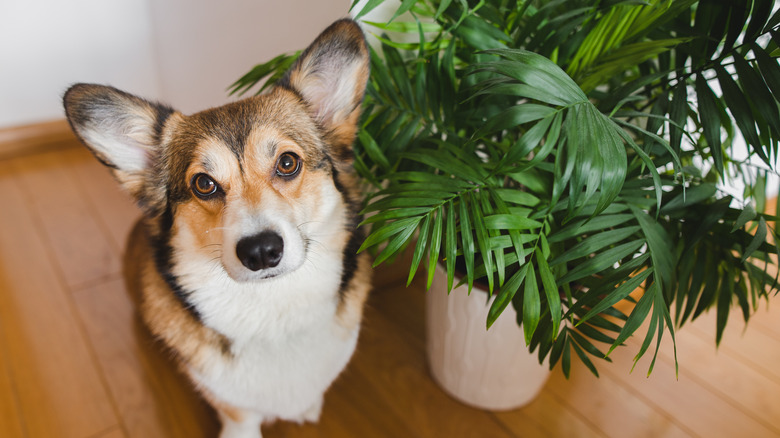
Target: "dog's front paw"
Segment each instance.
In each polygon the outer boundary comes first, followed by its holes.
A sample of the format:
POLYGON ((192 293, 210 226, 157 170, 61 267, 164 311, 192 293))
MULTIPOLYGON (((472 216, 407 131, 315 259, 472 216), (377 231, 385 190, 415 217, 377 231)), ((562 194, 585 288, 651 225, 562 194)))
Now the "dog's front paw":
POLYGON ((320 419, 323 403, 323 398, 320 398, 317 402, 312 405, 309 409, 302 414, 297 423, 303 423, 307 422, 312 423, 317 423, 320 419))
POLYGON ((259 424, 252 425, 252 424, 228 422, 230 423, 223 423, 219 438, 262 438, 261 430, 259 424))
POLYGON ((222 425, 222 427, 219 438, 262 438, 261 429, 262 418, 258 416, 247 413, 238 418, 234 418, 224 414, 223 412, 219 412, 222 425))

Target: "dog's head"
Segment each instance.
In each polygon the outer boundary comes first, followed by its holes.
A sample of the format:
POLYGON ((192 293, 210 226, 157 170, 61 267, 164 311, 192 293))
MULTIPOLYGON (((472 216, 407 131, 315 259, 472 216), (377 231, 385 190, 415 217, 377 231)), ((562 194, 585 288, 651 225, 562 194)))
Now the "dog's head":
POLYGON ((368 74, 368 55, 362 32, 354 22, 342 19, 324 31, 269 93, 186 116, 172 109, 105 86, 81 84, 71 87, 64 96, 66 114, 74 131, 100 161, 110 168, 118 181, 137 201, 146 215, 159 225, 153 235, 163 247, 163 263, 219 261, 227 274, 236 281, 260 280, 293 271, 304 263, 311 244, 344 246, 345 236, 355 225, 355 199, 351 151, 368 74))

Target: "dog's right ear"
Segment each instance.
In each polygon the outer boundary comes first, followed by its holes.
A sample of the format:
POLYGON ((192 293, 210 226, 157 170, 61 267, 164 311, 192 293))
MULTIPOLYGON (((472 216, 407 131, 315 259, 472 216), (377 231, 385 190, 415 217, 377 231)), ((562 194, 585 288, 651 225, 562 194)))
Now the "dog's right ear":
POLYGON ((153 103, 111 87, 91 84, 77 84, 68 89, 63 98, 66 115, 73 130, 79 138, 103 164, 110 168, 115 177, 123 187, 132 194, 143 208, 153 210, 164 202, 165 194, 154 188, 157 184, 151 184, 155 168, 162 157, 161 136, 166 122, 174 111, 170 108, 159 104, 153 103))

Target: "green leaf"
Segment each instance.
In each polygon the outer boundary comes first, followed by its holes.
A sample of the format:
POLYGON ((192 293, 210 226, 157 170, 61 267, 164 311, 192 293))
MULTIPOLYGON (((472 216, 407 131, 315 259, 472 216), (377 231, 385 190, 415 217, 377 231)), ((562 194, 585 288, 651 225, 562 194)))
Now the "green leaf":
POLYGON ((552 369, 561 357, 565 346, 567 346, 567 342, 568 336, 569 331, 565 328, 561 331, 561 335, 557 338, 553 344, 550 354, 550 369, 552 369))
MULTIPOLYGON (((571 345, 574 348, 575 352, 586 367, 598 378, 599 374, 596 368, 593 363, 582 350, 577 344, 576 342, 572 342, 571 345)), ((574 338, 575 332, 571 332, 573 340, 574 338)))
POLYGON ((453 286, 457 248, 455 219, 456 215, 454 206, 452 201, 448 201, 447 206, 446 237, 445 242, 445 251, 447 274, 447 292, 451 291, 453 286))
POLYGON ((587 97, 577 84, 557 65, 543 56, 529 51, 514 49, 497 49, 493 50, 487 50, 483 53, 499 55, 509 61, 498 61, 482 64, 477 68, 488 68, 506 76, 516 79, 533 87, 555 94, 555 97, 564 101, 568 104, 572 104, 587 101, 587 97))
POLYGON ((646 238, 656 275, 656 283, 662 283, 662 291, 665 288, 671 288, 674 276, 676 259, 670 245, 671 239, 661 224, 642 211, 632 206, 631 209, 638 221, 646 238))
MULTIPOLYGON (((360 18, 368 13, 385 1, 383 0, 368 0, 358 14, 354 16, 355 20, 359 20, 360 18)), ((359 0, 354 0, 350 8, 350 11, 356 6, 359 0)))
POLYGON ((679 194, 668 202, 661 208, 661 213, 665 214, 698 204, 710 199, 713 199, 717 192, 717 188, 715 184, 703 183, 697 186, 691 187, 679 194))
MULTIPOLYGON (((513 145, 502 159, 494 171, 494 173, 499 172, 516 161, 528 155, 542 140, 544 136, 554 119, 561 120, 557 118, 546 117, 537 123, 520 137, 520 139, 513 145)), ((552 142, 550 146, 555 145, 552 142)))
POLYGON ((656 167, 652 160, 634 141, 626 132, 621 131, 620 135, 639 156, 645 165, 651 172, 652 180, 653 178, 654 189, 656 196, 656 209, 660 211, 663 193, 660 176, 656 167))
POLYGON ((598 254, 584 262, 579 264, 566 274, 557 280, 557 284, 562 285, 595 274, 609 268, 624 258, 634 253, 645 244, 645 239, 640 239, 622 244, 598 254))
POLYGON ((513 106, 506 110, 487 120, 485 124, 473 135, 477 138, 483 137, 487 134, 512 128, 530 122, 543 119, 555 112, 555 109, 546 106, 529 103, 513 106))
POLYGON ((727 272, 725 272, 722 278, 720 287, 718 291, 716 322, 716 345, 720 345, 723 333, 727 323, 733 294, 734 283, 731 275, 727 272))
POLYGON ((769 123, 776 139, 780 137, 780 116, 776 102, 769 89, 760 74, 756 71, 743 59, 739 56, 734 56, 734 63, 743 89, 761 117, 769 123))
MULTIPOLYGON (((778 61, 766 54, 764 50, 755 42, 751 45, 760 71, 767 85, 772 91, 773 95, 777 100, 780 95, 780 65, 778 65, 778 61)), ((776 15, 780 18, 780 12, 776 15)))
POLYGON ((500 289, 488 312, 487 326, 488 330, 512 300, 523 281, 525 280, 530 264, 525 264, 514 274, 510 278, 500 289))
POLYGON ((442 0, 439 5, 434 17, 437 21, 438 20, 444 11, 448 8, 452 1, 453 0, 442 0))
POLYGON ((440 150, 436 151, 431 150, 426 153, 420 152, 407 152, 403 154, 404 157, 430 166, 435 169, 439 169, 462 179, 472 181, 481 181, 483 177, 477 169, 457 159, 446 152, 440 150))
POLYGON ((525 192, 517 189, 505 188, 499 188, 494 190, 502 200, 510 203, 524 206, 533 207, 539 204, 540 199, 529 192, 525 192))
POLYGON ((549 265, 553 266, 568 262, 579 258, 588 256, 599 251, 604 248, 617 243, 635 234, 640 229, 639 225, 629 227, 621 228, 606 231, 590 236, 569 249, 551 261, 549 265))
MULTIPOLYGON (((389 32, 410 33, 417 33, 419 29, 417 22, 387 22, 387 23, 362 20, 363 23, 370 25, 389 32)), ((428 33, 440 32, 442 29, 441 25, 437 23, 421 22, 419 24, 422 28, 423 32, 428 33)))
POLYGON ((743 263, 758 249, 760 245, 766 241, 767 231, 766 223, 765 219, 761 217, 758 224, 755 235, 751 242, 745 250, 744 254, 742 255, 741 262, 743 263))
POLYGON ((741 212, 733 226, 731 231, 732 233, 738 229, 742 228, 747 222, 752 220, 758 215, 752 206, 753 205, 747 204, 741 212))
POLYGON ((616 304, 626 298, 644 282, 654 270, 651 268, 644 271, 638 273, 624 282, 605 297, 596 305, 591 308, 580 320, 577 325, 581 324, 616 304))
POLYGON ((536 277, 533 263, 527 263, 528 271, 525 283, 523 301, 523 326, 526 344, 527 345, 531 343, 531 339, 538 325, 540 318, 540 308, 541 308, 539 292, 537 285, 536 277))
POLYGON ((368 236, 359 249, 358 252, 362 252, 366 249, 378 244, 397 234, 406 232, 410 228, 413 232, 422 219, 422 217, 411 217, 413 218, 401 219, 393 222, 389 224, 385 225, 374 231, 368 236))
POLYGON ((548 237, 549 243, 559 242, 570 239, 576 236, 580 236, 588 234, 592 232, 611 228, 617 226, 634 219, 633 214, 616 214, 612 215, 602 215, 586 219, 582 219, 571 223, 564 228, 548 237))
POLYGON ((371 160, 378 164, 382 168, 386 169, 390 168, 390 164, 383 152, 368 131, 361 129, 358 133, 358 137, 364 149, 371 160))
POLYGON ((430 215, 426 215, 422 223, 413 255, 409 271, 407 282, 407 287, 410 285, 418 269, 419 264, 423 257, 428 243, 428 235, 430 227, 431 217, 430 215))
POLYGON ((444 207, 440 207, 436 212, 435 220, 434 220, 429 253, 428 272, 428 277, 426 286, 426 290, 430 289, 432 284, 435 271, 439 261, 439 255, 441 247, 443 229, 444 207))
POLYGON ((439 198, 406 197, 387 197, 371 203, 360 213, 365 214, 374 211, 384 210, 394 208, 417 207, 432 207, 440 205, 443 201, 439 198))
POLYGON ((501 78, 500 82, 494 79, 484 81, 476 85, 476 88, 480 90, 472 94, 471 99, 485 94, 503 96, 512 96, 523 97, 535 100, 552 105, 559 106, 565 106, 567 102, 546 90, 525 84, 520 84, 513 82, 508 82, 509 79, 501 78))
POLYGON ((701 122, 705 139, 710 147, 710 152, 714 161, 715 167, 721 178, 725 178, 723 152, 721 144, 720 127, 721 125, 718 113, 719 112, 716 97, 708 85, 706 80, 700 73, 696 79, 696 90, 698 98, 701 122))
POLYGON ((412 7, 417 1, 418 0, 403 0, 401 5, 400 6, 396 11, 392 17, 388 21, 388 23, 390 23, 396 18, 402 14, 410 10, 412 7))
MULTIPOLYGON (((483 219, 485 216, 479 205, 478 199, 474 199, 473 196, 480 196, 477 194, 470 193, 473 223, 477 239, 476 242, 482 257, 482 262, 485 266, 486 272, 490 273, 493 272, 494 261, 493 260, 493 254, 489 247, 489 236, 483 219)), ((493 283, 494 279, 492 275, 487 275, 488 287, 488 294, 492 296, 493 290, 493 283)))
POLYGON ((630 82, 611 92, 609 94, 599 105, 599 109, 603 112, 609 114, 613 112, 617 109, 621 102, 625 101, 633 93, 637 90, 659 79, 666 79, 669 74, 669 70, 648 75, 642 76, 635 80, 630 82))
POLYGON ((565 377, 568 379, 570 375, 570 368, 571 364, 570 357, 570 337, 567 336, 565 339, 565 343, 562 354, 561 361, 562 372, 563 372, 565 377))
POLYGON ((721 65, 715 65, 715 69, 723 94, 726 103, 732 116, 735 120, 746 141, 750 144, 755 152, 766 162, 770 165, 770 161, 763 148, 757 132, 753 115, 750 105, 740 89, 729 73, 721 65))
POLYGON ((460 230, 461 234, 463 255, 466 267, 468 290, 471 291, 474 278, 474 257, 475 251, 471 225, 469 218, 469 211, 466 197, 462 197, 460 200, 460 212, 459 216, 460 220, 460 230))
POLYGON ((750 15, 751 19, 745 32, 746 41, 755 38, 761 31, 764 25, 768 20, 773 8, 774 0, 753 0, 753 10, 750 15))
POLYGON ((558 333, 561 321, 561 315, 562 311, 559 291, 553 275, 547 262, 540 249, 537 248, 535 252, 539 272, 543 287, 547 300, 553 324, 552 332, 554 340, 558 333))
POLYGON ((543 225, 539 222, 525 217, 509 214, 495 214, 484 217, 484 227, 491 230, 525 230, 539 228, 543 225))
MULTIPOLYGON (((585 323, 581 324, 577 323, 577 331, 581 332, 583 336, 585 336, 595 341, 605 343, 611 345, 615 340, 614 338, 606 334, 602 331, 595 328, 595 327, 585 323)), ((617 330, 614 331, 619 332, 622 327, 615 325, 617 330)), ((603 354, 600 356, 603 357, 603 354)))
POLYGON ((391 239, 390 240, 385 248, 376 258, 373 264, 374 268, 389 258, 395 255, 408 241, 412 236, 416 230, 416 226, 409 226, 404 228, 391 239))
POLYGON ((402 208, 382 211, 372 216, 368 217, 359 224, 359 226, 368 225, 366 224, 381 222, 398 219, 411 217, 412 216, 421 216, 431 211, 430 207, 419 207, 415 208, 402 208))
POLYGON ((671 106, 669 110, 669 117, 673 123, 670 123, 669 133, 670 137, 670 147, 679 155, 684 127, 688 112, 687 91, 687 84, 682 80, 673 90, 673 96, 671 102, 671 106))
POLYGON ((617 347, 623 344, 642 324, 645 320, 653 304, 653 294, 657 292, 657 283, 654 283, 642 296, 630 314, 616 340, 607 352, 607 356, 617 347))

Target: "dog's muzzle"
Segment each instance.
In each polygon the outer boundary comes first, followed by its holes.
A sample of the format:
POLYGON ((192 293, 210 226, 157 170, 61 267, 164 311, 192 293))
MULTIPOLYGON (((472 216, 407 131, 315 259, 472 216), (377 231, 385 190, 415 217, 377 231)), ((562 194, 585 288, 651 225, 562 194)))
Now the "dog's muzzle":
POLYGON ((236 253, 238 258, 245 267, 253 271, 276 267, 282 259, 284 247, 284 242, 280 235, 272 231, 264 231, 256 235, 243 238, 236 244, 236 253))

